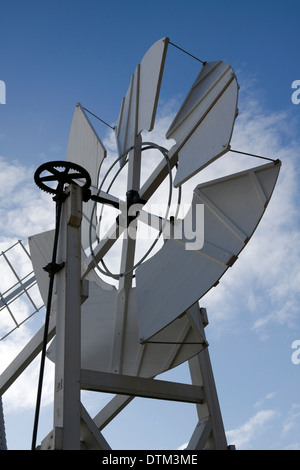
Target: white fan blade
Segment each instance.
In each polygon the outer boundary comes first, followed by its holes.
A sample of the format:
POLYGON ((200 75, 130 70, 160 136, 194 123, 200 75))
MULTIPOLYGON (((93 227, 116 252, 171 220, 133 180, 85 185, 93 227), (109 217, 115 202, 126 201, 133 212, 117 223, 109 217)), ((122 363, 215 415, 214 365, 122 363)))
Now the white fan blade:
MULTIPOLYGON (((78 103, 75 110, 70 131, 66 157, 67 161, 77 163, 87 170, 90 175, 93 187, 98 187, 98 180, 101 163, 106 156, 106 149, 101 141, 83 109, 81 105, 78 103)), ((89 245, 89 228, 94 204, 91 200, 83 204, 82 235, 82 246, 86 249, 89 245)), ((92 243, 96 238, 96 210, 94 213, 92 224, 92 243)))
MULTIPOLYGON (((136 271, 137 304, 139 319, 139 335, 142 341, 152 340, 159 334, 168 337, 170 325, 180 317, 212 287, 217 283, 220 278, 233 263, 252 235, 262 216, 273 191, 278 176, 280 164, 269 164, 199 185, 195 189, 190 212, 196 204, 204 204, 204 220, 199 222, 204 224, 204 245, 199 250, 196 243, 194 250, 190 244, 188 250, 186 245, 187 239, 168 239, 158 253, 138 267, 136 271)), ((189 217, 188 213, 184 221, 189 217)), ((196 225, 196 236, 198 229, 196 225)))
POLYGON ((218 62, 209 62, 205 64, 166 134, 166 138, 172 138, 177 142, 169 151, 170 158, 178 152, 178 168, 174 182, 175 187, 179 186, 206 166, 229 150, 229 145, 237 112, 238 86, 234 72, 230 66, 220 61, 218 62))
MULTIPOLYGON (((43 232, 29 237, 29 247, 33 269, 40 293, 42 297, 44 304, 47 305, 49 285, 49 275, 43 268, 52 261, 55 229, 49 231, 43 232)), ((84 278, 95 282, 104 290, 113 290, 113 286, 107 283, 96 274, 94 270, 90 270, 85 274, 88 259, 82 248, 82 273, 84 278)), ((55 292, 52 298, 56 297, 55 292)))
POLYGON ((33 268, 37 282, 40 293, 43 301, 46 306, 47 304, 49 285, 49 275, 43 268, 52 261, 52 256, 54 240, 54 236, 55 230, 51 230, 49 231, 43 232, 29 237, 28 239, 31 258, 33 268))
MULTIPOLYGON (((142 377, 153 377, 182 363, 201 351, 207 344, 202 333, 201 325, 198 324, 199 309, 193 307, 186 315, 173 323, 169 331, 171 344, 167 342, 164 334, 161 339, 158 334, 156 340, 161 344, 149 344, 145 347, 139 342, 136 300, 136 288, 131 288, 129 293, 127 314, 123 340, 124 340, 120 361, 121 374, 142 377)), ((118 304, 118 292, 114 290, 104 290, 94 282, 89 282, 89 297, 81 306, 81 360, 82 368, 104 372, 116 372, 113 366, 114 348, 116 332, 116 323, 118 304)), ((47 352, 47 357, 55 363, 56 341, 54 339, 47 352)))
POLYGON ((168 38, 162 38, 154 44, 145 54, 141 62, 136 68, 134 75, 132 75, 131 82, 125 97, 123 99, 119 116, 115 131, 118 146, 119 156, 123 153, 131 146, 135 144, 135 138, 139 135, 142 130, 146 130, 151 131, 154 125, 155 118, 160 89, 164 66, 168 43, 168 38))
POLYGON ((138 118, 137 133, 139 134, 143 130, 151 131, 154 126, 155 119, 159 95, 167 50, 169 39, 165 37, 156 42, 147 52, 144 56, 141 62, 140 67, 139 97, 138 108, 138 118))

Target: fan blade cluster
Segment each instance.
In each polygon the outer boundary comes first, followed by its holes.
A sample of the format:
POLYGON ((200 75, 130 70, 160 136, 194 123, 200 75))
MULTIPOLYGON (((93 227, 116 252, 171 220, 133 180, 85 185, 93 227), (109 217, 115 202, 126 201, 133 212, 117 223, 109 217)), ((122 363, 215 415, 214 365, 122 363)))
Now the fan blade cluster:
MULTIPOLYGON (((281 163, 272 163, 196 186, 190 210, 182 221, 176 221, 172 234, 154 256, 138 266, 136 270, 136 287, 128 290, 121 348, 120 370, 127 375, 153 376, 185 361, 206 347, 203 333, 198 325, 196 303, 221 277, 233 263, 252 235, 264 212, 275 186, 281 163), (192 228, 193 216, 199 204, 204 208, 202 226, 192 228), (201 246, 189 238, 200 229, 202 241, 201 246), (188 233, 180 226, 183 221, 182 227, 190 226, 188 233)), ((171 168, 178 162, 174 186, 179 186, 229 150, 235 119, 237 115, 238 86, 235 74, 230 66, 220 61, 205 63, 166 134, 167 138, 174 139, 176 143, 169 151, 169 159, 171 168)), ((83 204, 82 237, 82 274, 90 283, 90 295, 82 306, 82 360, 85 368, 111 372, 116 346, 117 314, 123 293, 102 281, 95 271, 93 262, 83 252, 89 245, 89 230, 92 223, 92 243, 96 238, 96 214, 93 210, 94 201, 88 201, 83 204)), ((147 52, 131 77, 130 85, 122 103, 115 131, 121 167, 125 162, 127 150, 141 140, 140 133, 144 130, 151 131, 154 126, 158 100, 169 39, 163 38, 156 42, 147 52)), ((66 159, 84 167, 91 175, 93 187, 97 188, 100 167, 106 155, 106 150, 79 103, 73 117, 66 159)), ((53 238, 53 231, 31 237, 30 246, 33 265, 44 301, 46 297, 47 278, 41 267, 46 263, 45 256, 53 238)), ((140 196, 148 200, 167 174, 164 160, 151 176, 147 190, 140 189, 140 196)), ((97 260, 105 255, 114 242, 110 238, 95 249, 99 255, 97 260)), ((113 235, 119 227, 115 226, 111 230, 113 235)), ((141 217, 148 215, 141 210, 141 217)))

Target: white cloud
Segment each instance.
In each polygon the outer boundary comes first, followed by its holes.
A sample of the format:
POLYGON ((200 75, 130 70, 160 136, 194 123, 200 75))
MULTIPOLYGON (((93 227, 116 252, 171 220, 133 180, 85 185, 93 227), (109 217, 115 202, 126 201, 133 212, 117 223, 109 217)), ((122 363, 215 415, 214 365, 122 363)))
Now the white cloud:
POLYGON ((235 429, 227 431, 227 439, 229 444, 235 445, 237 450, 245 450, 251 447, 251 441, 255 439, 259 436, 266 431, 266 428, 273 419, 278 416, 278 412, 272 409, 262 410, 258 412, 253 416, 245 423, 239 427, 235 429))
POLYGON ((277 394, 277 392, 271 392, 269 393, 263 398, 257 402, 255 403, 254 407, 258 407, 262 406, 265 401, 273 399, 277 394))
MULTIPOLYGON (((0 156, 1 187, 0 192, 0 250, 5 251, 21 239, 26 247, 28 236, 54 227, 55 217, 55 205, 50 195, 41 192, 35 185, 33 177, 34 167, 28 167, 16 161, 9 161, 0 156)), ((31 408, 35 405, 39 366, 39 359, 36 359, 9 389, 9 392, 5 393, 3 399, 6 412, 16 412, 31 408)), ((32 337, 37 327, 31 320, 15 330, 6 338, 0 342, 1 372, 8 366, 32 337)), ((21 246, 17 245, 5 254, 21 279, 33 269, 21 246)), ((25 294, 24 294, 10 305, 12 311, 19 324, 35 310, 25 294)), ((0 288, 2 293, 17 283, 17 279, 2 256, 0 256, 1 280, 0 288)), ((0 337, 9 332, 15 325, 7 309, 1 309, 0 337)), ((43 404, 49 403, 53 396, 53 391, 51 375, 48 371, 45 375, 43 398, 43 404)), ((37 307, 41 306, 42 302, 35 287, 29 290, 33 300, 37 302, 37 307)), ((52 365, 47 365, 49 371, 52 365)))
POLYGON ((16 161, 10 163, 6 161, 3 157, 0 157, 0 169, 2 177, 1 179, 0 196, 2 198, 7 198, 8 195, 12 196, 14 193, 16 194, 18 190, 22 190, 22 185, 25 179, 27 179, 27 168, 16 161))
MULTIPOLYGON (((291 408, 288 413, 287 418, 284 420, 282 428, 282 434, 285 436, 289 435, 293 435, 294 431, 298 431, 299 430, 300 410, 300 405, 298 404, 293 404, 291 408)), ((300 436, 298 432, 298 437, 300 440, 300 436)))
MULTIPOLYGON (((10 387, 8 391, 3 396, 3 401, 5 413, 11 413, 16 414, 28 409, 35 409, 40 365, 40 356, 38 356, 17 379, 10 387)), ((21 328, 12 333, 7 339, 0 343, 0 354, 3 361, 2 366, 10 364, 14 359, 19 351, 28 343, 32 336, 32 331, 24 324, 21 328)), ((42 407, 51 404, 53 400, 53 378, 54 366, 50 361, 46 361, 43 384, 42 399, 42 407)))
POLYGON ((36 187, 33 179, 34 169, 21 164, 20 162, 10 162, 0 156, 0 164, 1 182, 0 195, 1 199, 0 208, 0 242, 10 239, 14 242, 18 239, 26 240, 28 236, 50 228, 54 226, 55 206, 50 195, 41 191, 36 187))

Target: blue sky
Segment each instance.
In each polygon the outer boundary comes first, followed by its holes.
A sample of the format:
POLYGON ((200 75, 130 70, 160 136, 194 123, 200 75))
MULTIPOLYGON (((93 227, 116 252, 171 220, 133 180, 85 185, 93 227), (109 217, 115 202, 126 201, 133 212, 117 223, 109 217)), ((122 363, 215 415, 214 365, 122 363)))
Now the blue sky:
MULTIPOLYGON (((64 160, 72 117, 77 101, 112 125, 118 117, 121 101, 128 88, 130 76, 148 48, 159 39, 166 36, 174 43, 203 60, 222 60, 233 66, 240 85, 239 104, 240 112, 233 135, 234 148, 281 159, 283 164, 280 178, 271 203, 256 233, 238 261, 215 290, 202 299, 201 305, 207 307, 210 323, 206 330, 228 441, 241 449, 300 449, 300 405, 299 392, 300 364, 292 363, 293 341, 300 340, 299 299, 300 226, 299 221, 299 142, 300 106, 292 102, 292 82, 300 80, 299 59, 300 33, 299 0, 220 1, 136 0, 37 1, 2 0, 0 4, 1 19, 0 42, 0 79, 6 84, 6 104, 0 104, 0 249, 5 250, 18 239, 26 241, 28 236, 52 227, 53 207, 47 195, 42 196, 33 183, 33 171, 45 161, 64 160)), ((187 442, 195 425, 195 411, 191 406, 138 400, 131 404, 108 430, 106 435, 113 448, 177 448, 187 442), (157 444, 157 429, 162 432, 157 444), (126 431, 129 420, 130 432, 126 431)), ((169 46, 157 120, 162 126, 183 101, 202 64, 169 46)), ((23 384, 26 397, 20 394, 17 386, 3 396, 9 448, 30 448, 36 388, 29 375, 23 384)), ((0 343, 0 353, 4 363, 28 340, 32 332, 30 324, 0 343)), ((49 431, 52 410, 47 397, 42 414, 41 437, 49 431)), ((100 136, 109 147, 110 135, 107 126, 94 122, 100 136)), ((187 370, 182 367, 169 373, 172 380, 185 379, 187 370)), ((101 398, 89 399, 91 410, 97 412, 101 398)), ((228 171, 227 160, 221 160, 215 172, 228 171)), ((199 180, 213 174, 213 169, 199 176, 199 180)))

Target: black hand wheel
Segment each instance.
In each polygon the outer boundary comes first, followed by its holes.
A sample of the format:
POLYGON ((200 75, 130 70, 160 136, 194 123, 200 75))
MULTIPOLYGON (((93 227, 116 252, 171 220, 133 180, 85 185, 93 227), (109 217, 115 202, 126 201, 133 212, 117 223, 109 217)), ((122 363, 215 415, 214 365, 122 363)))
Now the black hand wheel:
POLYGON ((54 161, 52 162, 47 162, 43 164, 35 171, 34 180, 39 188, 51 194, 61 194, 63 191, 66 184, 76 183, 80 185, 84 192, 89 190, 91 183, 91 179, 89 173, 79 165, 68 161, 54 161), (57 182, 56 187, 51 185, 53 182, 57 182))

